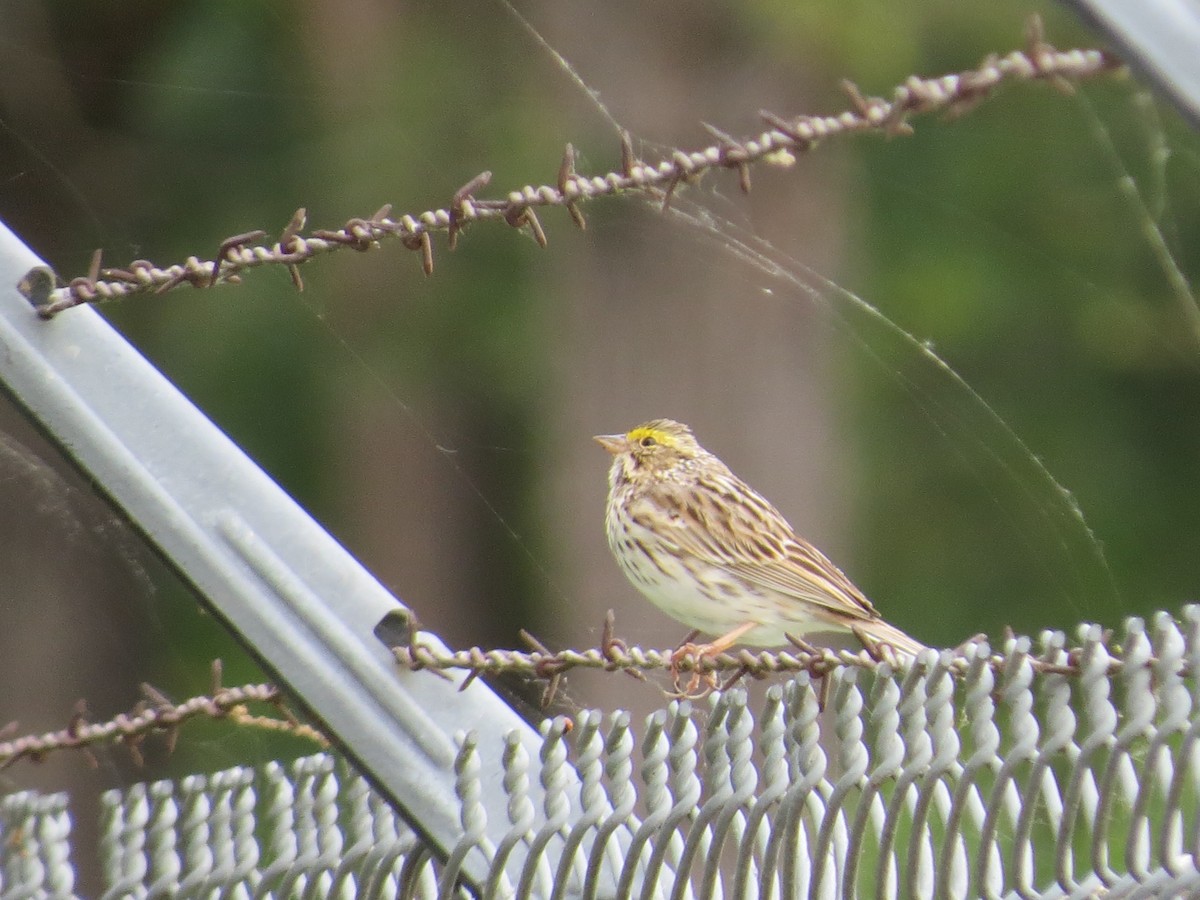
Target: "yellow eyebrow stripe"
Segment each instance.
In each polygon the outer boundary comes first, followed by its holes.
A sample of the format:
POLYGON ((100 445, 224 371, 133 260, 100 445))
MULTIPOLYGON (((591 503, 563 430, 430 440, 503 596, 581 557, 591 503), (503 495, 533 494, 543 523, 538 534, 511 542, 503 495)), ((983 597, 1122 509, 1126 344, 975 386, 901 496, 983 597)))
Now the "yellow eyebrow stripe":
POLYGON ((674 438, 667 432, 659 429, 642 427, 638 427, 629 432, 627 437, 631 442, 636 443, 646 437, 652 437, 661 444, 670 445, 674 443, 674 438))

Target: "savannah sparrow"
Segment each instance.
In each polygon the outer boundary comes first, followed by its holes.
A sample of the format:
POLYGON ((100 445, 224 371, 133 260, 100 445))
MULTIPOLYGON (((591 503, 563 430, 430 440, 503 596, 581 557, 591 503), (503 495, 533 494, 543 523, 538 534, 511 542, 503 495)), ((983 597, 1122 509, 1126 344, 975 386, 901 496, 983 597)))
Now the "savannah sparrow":
POLYGON ((687 426, 669 419, 655 419, 623 435, 599 435, 596 439, 614 458, 609 474, 606 528, 609 546, 628 579, 655 605, 686 626, 717 637, 710 644, 687 646, 686 651, 712 656, 739 642, 759 646, 785 645, 787 634, 799 637, 811 632, 850 631, 865 644, 885 644, 904 654, 915 655, 925 646, 883 620, 865 595, 820 551, 797 534, 777 509, 733 473, 720 459, 700 446, 687 426))

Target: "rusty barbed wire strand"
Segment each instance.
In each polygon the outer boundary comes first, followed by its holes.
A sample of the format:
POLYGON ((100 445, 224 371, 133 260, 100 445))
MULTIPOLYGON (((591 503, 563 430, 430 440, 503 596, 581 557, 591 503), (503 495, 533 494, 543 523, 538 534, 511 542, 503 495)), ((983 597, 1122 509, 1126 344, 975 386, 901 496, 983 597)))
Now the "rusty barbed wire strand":
MULTIPOLYGON (((896 655, 888 645, 874 645, 857 651, 817 648, 795 637, 789 650, 741 650, 713 655, 678 655, 675 650, 642 649, 614 636, 611 611, 604 624, 604 641, 595 649, 551 651, 530 635, 526 637, 533 651, 473 648, 442 651, 421 643, 418 631, 408 644, 390 648, 398 664, 411 671, 427 671, 447 678, 452 670, 467 673, 460 690, 480 676, 514 675, 547 683, 542 706, 549 705, 564 674, 574 669, 621 672, 645 681, 648 673, 696 674, 709 679, 699 692, 686 695, 693 700, 716 689, 725 690, 744 677, 763 679, 773 675, 805 672, 817 679, 844 668, 874 670, 885 664, 893 671, 936 664, 954 676, 966 676, 981 663, 1000 673, 1026 660, 1036 675, 1081 676, 1098 646, 1105 647, 1105 673, 1110 676, 1127 669, 1122 648, 1110 645, 1111 633, 1096 626, 1081 626, 1082 645, 1067 648, 1062 632, 1046 631, 1039 636, 1040 651, 1035 654, 1031 638, 1007 635, 1004 652, 995 654, 981 635, 954 649, 925 653, 915 662, 896 655), (729 675, 723 683, 716 682, 717 675, 729 675)), ((141 763, 140 745, 152 734, 163 734, 171 750, 182 725, 196 718, 226 719, 237 725, 286 732, 328 748, 330 740, 316 728, 299 720, 284 706, 282 690, 267 683, 222 688, 220 662, 214 663, 212 692, 174 704, 153 686, 142 684, 145 699, 131 711, 104 722, 88 723, 82 702, 63 730, 0 741, 0 771, 25 758, 38 763, 52 752, 76 748, 91 757, 88 747, 123 742, 137 764, 141 763), (246 707, 250 703, 265 703, 277 709, 278 717, 251 715, 246 707)), ((1141 669, 1160 666, 1158 656, 1142 652, 1132 664, 1141 669)), ((1177 676, 1190 675, 1190 663, 1181 659, 1177 676)), ((0 735, 15 730, 11 723, 0 730, 0 735)))
MULTIPOLYGON (((173 749, 179 729, 189 721, 201 718, 226 719, 240 726, 286 732, 311 741, 324 748, 329 746, 328 739, 317 729, 298 720, 285 706, 282 691, 272 684, 249 684, 236 687, 224 687, 219 684, 221 668, 218 660, 213 666, 214 687, 208 695, 197 696, 176 704, 151 685, 141 685, 144 699, 130 711, 103 722, 88 723, 84 705, 80 702, 65 728, 55 731, 0 741, 0 771, 23 759, 40 762, 52 752, 70 749, 81 750, 92 759, 88 748, 106 744, 124 743, 137 765, 142 763, 140 746, 152 733, 165 736, 168 750, 173 749), (276 709, 277 717, 252 715, 246 706, 252 703, 266 704, 276 709)), ((14 726, 10 725, 3 730, 12 731, 14 726)))
MULTIPOLYGON (((819 648, 791 635, 792 647, 784 650, 743 649, 715 654, 681 654, 676 650, 659 650, 630 646, 614 636, 613 612, 609 611, 604 624, 601 645, 592 649, 550 651, 530 636, 524 636, 531 650, 469 648, 462 650, 438 650, 420 642, 420 632, 413 631, 408 642, 390 648, 398 664, 412 671, 428 670, 444 677, 453 670, 467 673, 460 690, 482 675, 512 675, 547 682, 547 698, 551 699, 561 678, 572 669, 621 672, 646 680, 647 673, 662 672, 676 678, 674 696, 700 697, 715 689, 726 689, 745 676, 760 679, 779 674, 807 673, 817 679, 843 667, 873 670, 885 664, 893 671, 938 664, 953 675, 963 676, 982 663, 999 673, 1012 666, 1014 660, 1028 661, 1033 671, 1041 675, 1077 676, 1097 646, 1105 647, 1108 675, 1126 669, 1122 648, 1111 645, 1112 633, 1092 626, 1081 627, 1081 645, 1068 648, 1062 632, 1046 631, 1039 636, 1037 653, 1032 638, 1006 634, 1003 653, 994 652, 983 634, 973 637, 956 648, 922 653, 915 661, 897 653, 889 645, 872 642, 858 651, 819 648), (699 694, 679 691, 678 677, 690 673, 707 680, 699 694), (719 685, 717 675, 730 676, 719 685)), ((1137 658, 1138 667, 1157 665, 1157 658, 1137 658)))
POLYGON ((40 267, 27 274, 18 287, 46 320, 73 306, 125 298, 142 293, 161 294, 187 283, 200 289, 240 281, 244 271, 266 265, 286 265, 297 289, 303 289, 298 266, 321 255, 348 248, 363 252, 379 248, 384 238, 397 237, 404 247, 420 254, 425 275, 433 273, 432 233, 445 233, 451 250, 468 223, 500 219, 516 229, 527 228, 539 245, 546 246, 546 235, 535 212, 535 207, 564 207, 577 227, 586 227, 580 203, 628 193, 647 193, 667 208, 678 185, 696 180, 711 169, 735 170, 743 191, 750 190, 750 166, 757 163, 785 166, 826 138, 861 132, 879 132, 889 136, 911 134, 910 117, 943 111, 955 118, 973 109, 1005 81, 1042 81, 1069 92, 1075 83, 1120 69, 1123 64, 1104 49, 1058 50, 1046 41, 1038 17, 1034 16, 1026 30, 1026 49, 986 57, 978 68, 933 78, 910 77, 893 89, 890 99, 866 96, 851 82, 842 82, 852 107, 838 114, 784 117, 763 109, 758 115, 770 129, 741 141, 710 125, 704 126, 717 142, 695 151, 676 150, 654 163, 637 159, 628 133, 622 136, 620 170, 588 176, 576 172, 574 148, 568 143, 554 183, 511 190, 504 199, 478 199, 474 195, 488 185, 492 173, 482 172, 455 191, 448 207, 392 217, 390 204, 367 218, 352 218, 340 228, 303 234, 307 210, 298 209, 275 243, 258 244, 268 233, 257 229, 222 240, 213 260, 190 255, 184 262, 161 267, 147 260, 135 260, 123 268, 101 268, 98 250, 88 273, 60 286, 53 273, 40 267))
MULTIPOLYGON (((438 672, 463 671, 469 676, 514 674, 535 679, 551 679, 574 669, 635 672, 643 675, 657 671, 707 674, 740 673, 761 679, 770 675, 805 672, 818 677, 839 668, 876 669, 886 661, 894 671, 915 664, 898 657, 886 646, 856 651, 814 648, 810 650, 756 650, 744 649, 713 655, 684 655, 679 657, 670 649, 645 649, 638 647, 571 649, 551 652, 473 647, 455 651, 442 651, 418 644, 390 648, 399 665, 413 671, 429 670, 438 672)), ((1032 657, 1030 661, 1035 671, 1042 674, 1077 675, 1079 670, 1076 650, 1069 650, 1064 660, 1032 657)), ((960 650, 949 650, 948 668, 953 672, 965 674, 975 656, 960 650)), ((996 669, 1008 664, 1008 656, 992 653, 986 661, 996 669)), ((1109 664, 1110 673, 1119 672, 1125 665, 1119 654, 1109 664)))

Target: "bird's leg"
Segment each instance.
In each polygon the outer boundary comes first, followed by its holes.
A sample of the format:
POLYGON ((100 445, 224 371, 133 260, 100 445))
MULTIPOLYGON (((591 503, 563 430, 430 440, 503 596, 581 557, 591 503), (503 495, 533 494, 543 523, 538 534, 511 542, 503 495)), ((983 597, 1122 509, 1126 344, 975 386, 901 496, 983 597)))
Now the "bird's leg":
POLYGON ((702 655, 713 656, 723 652, 735 644, 746 634, 758 626, 758 622, 747 622, 738 626, 726 634, 705 645, 696 648, 702 655))
MULTIPOLYGON (((689 639, 673 651, 670 662, 670 669, 675 689, 685 695, 692 695, 700 684, 701 676, 698 663, 704 658, 716 656, 724 652, 739 641, 739 639, 758 626, 757 622, 745 622, 727 633, 708 643, 696 644, 689 639), (680 688, 680 667, 685 660, 690 660, 694 666, 686 691, 680 688)), ((715 678, 710 672, 708 679, 710 688, 716 688, 715 678)))

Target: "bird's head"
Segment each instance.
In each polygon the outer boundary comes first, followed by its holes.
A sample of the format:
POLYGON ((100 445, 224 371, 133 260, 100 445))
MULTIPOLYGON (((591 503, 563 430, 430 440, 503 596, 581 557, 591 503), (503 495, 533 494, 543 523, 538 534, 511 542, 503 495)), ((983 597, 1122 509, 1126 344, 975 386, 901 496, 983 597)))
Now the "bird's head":
POLYGON ((593 438, 615 458, 611 476, 616 480, 638 480, 669 471, 686 462, 705 455, 703 448, 699 445, 688 426, 670 419, 655 419, 638 426, 625 434, 598 435, 593 438))

